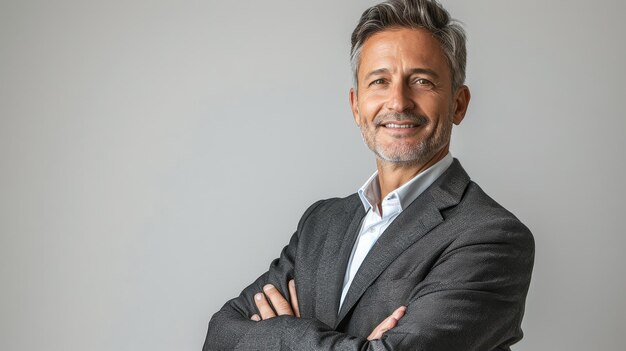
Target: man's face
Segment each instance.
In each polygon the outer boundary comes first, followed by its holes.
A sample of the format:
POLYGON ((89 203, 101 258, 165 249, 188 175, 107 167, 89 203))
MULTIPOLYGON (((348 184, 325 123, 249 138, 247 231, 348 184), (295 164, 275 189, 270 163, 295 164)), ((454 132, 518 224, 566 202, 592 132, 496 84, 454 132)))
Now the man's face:
POLYGON ((463 118, 469 101, 469 90, 464 86, 453 92, 450 68, 438 41, 427 30, 401 28, 376 33, 366 40, 362 48, 358 76, 358 92, 350 90, 350 97, 353 115, 366 143, 379 159, 391 162, 425 164, 438 155, 442 157, 448 152, 452 123, 459 124, 463 118))

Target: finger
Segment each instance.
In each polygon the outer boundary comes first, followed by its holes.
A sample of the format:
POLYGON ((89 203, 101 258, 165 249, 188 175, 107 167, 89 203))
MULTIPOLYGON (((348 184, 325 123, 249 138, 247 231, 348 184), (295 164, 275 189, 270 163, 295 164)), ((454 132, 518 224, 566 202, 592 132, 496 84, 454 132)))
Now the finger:
POLYGON ((264 294, 262 293, 257 293, 254 297, 256 306, 259 311, 261 318, 264 320, 271 318, 276 317, 276 314, 272 308, 269 304, 264 294))
POLYGON ((294 313, 296 317, 300 317, 299 305, 296 291, 295 282, 293 279, 289 281, 289 290, 291 302, 291 305, 293 309, 294 313))
POLYGON ((389 320, 394 317, 388 316, 390 317, 385 318, 379 325, 377 325, 367 339, 370 340, 379 339, 381 338, 384 331, 388 330, 392 324, 393 323, 389 320))
POLYGON ((405 306, 401 306, 395 310, 392 314, 392 316, 396 318, 396 320, 400 320, 405 314, 406 310, 406 308, 405 306))
POLYGON ((389 316, 378 325, 367 338, 369 340, 373 340, 382 338, 383 334, 397 325, 397 319, 393 316, 389 316))
POLYGON ((293 316, 294 314, 290 304, 283 296, 280 291, 278 291, 272 284, 268 284, 263 287, 265 294, 269 299, 277 315, 289 315, 293 316))
POLYGON ((254 321, 259 321, 261 320, 259 315, 257 314, 253 314, 255 315, 252 315, 250 319, 254 321))
POLYGON ((397 326, 398 321, 403 317, 406 311, 406 306, 401 306, 392 312, 393 313, 379 324, 372 332, 368 337, 368 340, 380 339, 384 333, 393 328, 397 326))

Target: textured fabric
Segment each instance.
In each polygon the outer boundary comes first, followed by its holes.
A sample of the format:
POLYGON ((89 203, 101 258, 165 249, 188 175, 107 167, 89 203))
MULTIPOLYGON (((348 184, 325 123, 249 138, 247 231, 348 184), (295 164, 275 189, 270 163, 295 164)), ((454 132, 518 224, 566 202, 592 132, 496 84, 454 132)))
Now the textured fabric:
POLYGON ((522 338, 521 322, 534 259, 534 242, 530 231, 513 215, 490 198, 472 181, 456 159, 448 170, 402 212, 380 237, 364 260, 351 285, 342 307, 337 313, 345 269, 365 211, 357 194, 317 202, 306 211, 289 243, 265 273, 243 291, 240 296, 229 301, 210 320, 204 350, 388 350, 469 351, 510 350, 509 346, 522 338), (295 278, 300 308, 301 318, 282 316, 258 322, 248 319, 257 312, 252 298, 265 284, 272 283, 289 299, 287 282, 295 278), (405 317, 379 340, 367 341, 367 337, 374 327, 401 305, 407 306, 405 317))
POLYGON ((381 201, 380 187, 378 177, 378 172, 375 172, 357 192, 363 204, 366 214, 361 224, 358 236, 349 259, 343 283, 339 309, 342 305, 353 279, 367 254, 380 236, 399 214, 407 207, 447 169, 454 160, 449 152, 445 157, 427 169, 423 171, 395 190, 391 192, 381 201), (377 204, 381 204, 382 212, 378 209, 377 204))

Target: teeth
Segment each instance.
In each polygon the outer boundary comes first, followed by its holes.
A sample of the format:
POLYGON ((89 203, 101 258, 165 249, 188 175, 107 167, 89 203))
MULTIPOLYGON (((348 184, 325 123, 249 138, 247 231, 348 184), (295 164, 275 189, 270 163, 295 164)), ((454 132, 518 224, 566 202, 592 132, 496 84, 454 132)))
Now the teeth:
POLYGON ((401 124, 403 125, 398 124, 394 124, 390 123, 391 124, 386 124, 386 127, 389 128, 412 128, 416 127, 416 125, 408 124, 401 124))

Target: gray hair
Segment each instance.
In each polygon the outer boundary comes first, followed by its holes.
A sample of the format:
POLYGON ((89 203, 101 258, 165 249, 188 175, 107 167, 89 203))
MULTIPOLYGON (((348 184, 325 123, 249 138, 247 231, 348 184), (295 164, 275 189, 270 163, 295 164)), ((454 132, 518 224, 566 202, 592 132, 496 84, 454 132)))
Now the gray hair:
POLYGON ((440 43, 451 70, 453 92, 464 84, 466 64, 466 35, 459 22, 451 18, 449 13, 435 0, 387 0, 368 9, 363 13, 358 24, 352 33, 350 58, 355 90, 358 88, 358 71, 362 46, 366 40, 374 34, 392 28, 422 28, 428 30, 440 43))

